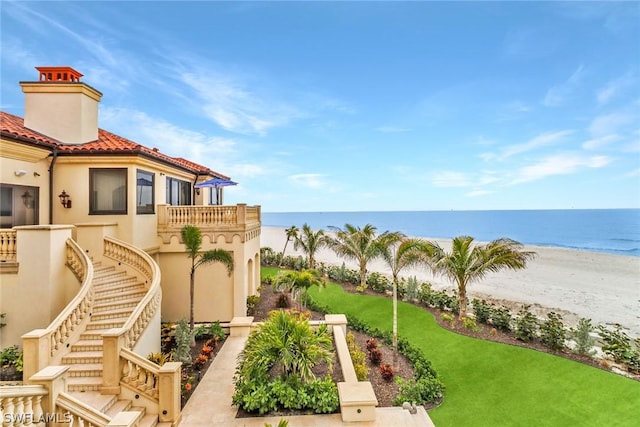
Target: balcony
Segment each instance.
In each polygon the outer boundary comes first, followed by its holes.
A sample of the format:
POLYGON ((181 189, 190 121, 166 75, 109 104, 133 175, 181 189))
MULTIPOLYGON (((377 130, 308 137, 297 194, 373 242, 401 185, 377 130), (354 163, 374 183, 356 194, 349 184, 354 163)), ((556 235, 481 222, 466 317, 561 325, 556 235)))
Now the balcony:
POLYGON ((244 204, 236 205, 184 206, 158 205, 158 234, 165 244, 169 244, 172 236, 179 236, 183 226, 190 225, 200 228, 203 235, 208 235, 215 240, 219 234, 224 234, 226 242, 231 242, 234 235, 238 235, 243 243, 254 238, 260 238, 261 216, 260 206, 248 206, 244 204))

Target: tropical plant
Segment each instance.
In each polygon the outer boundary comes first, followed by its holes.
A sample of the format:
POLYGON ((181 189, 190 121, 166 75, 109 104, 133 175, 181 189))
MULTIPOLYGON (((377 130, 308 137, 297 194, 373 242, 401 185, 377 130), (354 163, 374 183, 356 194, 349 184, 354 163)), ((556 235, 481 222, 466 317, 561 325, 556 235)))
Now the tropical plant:
POLYGON ((317 270, 305 270, 301 272, 295 271, 280 271, 276 276, 273 283, 273 289, 276 291, 283 291, 290 294, 292 299, 297 302, 299 308, 303 308, 305 305, 306 297, 308 289, 312 286, 324 287, 326 283, 324 279, 317 270))
POLYGON ((311 368, 321 361, 331 363, 333 355, 330 335, 325 325, 316 330, 312 330, 308 321, 295 314, 282 311, 273 311, 266 322, 251 333, 244 348, 239 357, 240 365, 239 372, 248 380, 259 372, 268 372, 272 366, 277 365, 284 376, 296 375, 307 382, 315 378, 311 368))
POLYGON ((515 321, 515 332, 516 338, 524 342, 531 342, 538 334, 539 323, 537 318, 530 310, 530 305, 524 305, 519 311, 515 321))
POLYGON ((185 318, 183 318, 177 322, 175 330, 175 346, 172 352, 172 359, 186 364, 190 364, 191 362, 190 348, 194 339, 194 331, 191 330, 185 318))
POLYGON ((297 238, 299 230, 297 226, 293 225, 292 226, 286 229, 285 228, 286 239, 284 247, 282 253, 282 257, 279 266, 282 266, 282 260, 284 259, 288 243, 293 240, 294 242, 296 238, 297 238))
POLYGON ((419 239, 407 238, 404 234, 397 232, 388 232, 381 235, 377 243, 378 249, 382 258, 389 267, 391 271, 393 288, 392 315, 393 321, 392 330, 393 340, 392 344, 394 352, 394 366, 397 366, 398 349, 397 314, 398 292, 398 282, 400 272, 406 268, 417 264, 424 261, 424 254, 426 249, 425 242, 419 239))
POLYGON ((335 233, 335 237, 329 239, 329 245, 337 255, 343 258, 356 261, 358 265, 360 273, 360 284, 357 290, 364 291, 367 285, 367 266, 370 261, 376 258, 380 255, 379 236, 376 235, 376 227, 370 224, 366 224, 363 228, 346 223, 343 229, 334 226, 328 227, 335 233))
POLYGON ((327 245, 328 241, 328 237, 325 234, 324 230, 313 231, 309 225, 305 223, 302 228, 302 232, 294 238, 294 249, 296 250, 300 249, 306 254, 308 262, 308 269, 315 269, 315 255, 318 250, 327 245))
POLYGON ((186 249, 191 260, 190 279, 190 329, 193 330, 194 326, 195 273, 197 268, 203 265, 218 262, 222 263, 227 269, 228 275, 230 276, 234 267, 233 257, 231 253, 222 249, 214 249, 201 253, 202 241, 202 237, 200 229, 194 226, 187 225, 182 229, 181 234, 186 249))
POLYGON ((575 342, 574 352, 580 355, 587 356, 591 356, 597 352, 593 349, 596 339, 590 335, 595 329, 591 322, 591 319, 585 318, 580 318, 575 328, 570 331, 572 337, 575 342))
POLYGON ((426 253, 429 259, 430 266, 434 273, 447 277, 457 285, 458 292, 459 312, 460 320, 467 315, 467 287, 470 283, 481 280, 490 272, 496 272, 506 268, 515 270, 525 268, 527 261, 535 256, 535 252, 522 250, 522 245, 518 242, 505 238, 498 239, 483 245, 474 245, 474 237, 466 236, 458 236, 453 239, 451 252, 447 252, 436 242, 428 242, 426 253))
POLYGON ((549 312, 547 315, 547 319, 540 326, 540 337, 543 344, 556 351, 562 350, 565 346, 565 341, 567 336, 567 332, 564 326, 561 315, 554 312, 549 312))

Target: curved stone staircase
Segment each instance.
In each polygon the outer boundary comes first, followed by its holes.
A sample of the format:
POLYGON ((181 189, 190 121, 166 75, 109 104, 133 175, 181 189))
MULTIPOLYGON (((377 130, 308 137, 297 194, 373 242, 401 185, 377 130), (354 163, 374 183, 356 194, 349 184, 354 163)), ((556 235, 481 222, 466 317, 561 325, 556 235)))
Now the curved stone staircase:
MULTIPOLYGON (((90 320, 75 342, 69 342, 69 352, 61 357, 61 364, 69 366, 67 382, 68 393, 75 398, 112 418, 121 411, 134 411, 141 412, 137 424, 142 427, 152 427, 158 424, 158 414, 147 414, 144 407, 134 405, 131 400, 118 399, 118 396, 101 394, 103 362, 103 343, 102 334, 110 329, 122 327, 147 292, 144 283, 140 282, 136 276, 128 275, 124 270, 118 270, 113 266, 104 266, 98 261, 94 266, 94 304, 90 320)), ((169 426, 170 422, 159 424, 169 426)))

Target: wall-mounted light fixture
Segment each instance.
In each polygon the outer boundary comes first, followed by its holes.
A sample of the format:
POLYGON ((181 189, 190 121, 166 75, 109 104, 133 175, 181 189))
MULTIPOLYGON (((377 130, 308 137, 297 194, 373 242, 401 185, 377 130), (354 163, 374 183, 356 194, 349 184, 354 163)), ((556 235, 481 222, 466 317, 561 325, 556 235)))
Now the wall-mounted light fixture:
POLYGON ((199 195, 200 195, 200 188, 196 188, 196 194, 199 195))
POLYGON ((72 204, 72 202, 70 199, 70 195, 66 193, 64 189, 63 189, 62 193, 57 196, 61 199, 60 200, 62 205, 66 208, 71 208, 72 204))
POLYGON ((20 177, 25 175, 28 172, 25 170, 19 169, 21 170, 15 170, 14 172, 15 176, 16 176, 20 177))
POLYGON ((33 172, 33 176, 35 177, 39 177, 41 175, 37 172, 33 172))
POLYGON ((26 208, 33 208, 33 205, 34 197, 29 191, 25 191, 21 196, 23 203, 26 208))

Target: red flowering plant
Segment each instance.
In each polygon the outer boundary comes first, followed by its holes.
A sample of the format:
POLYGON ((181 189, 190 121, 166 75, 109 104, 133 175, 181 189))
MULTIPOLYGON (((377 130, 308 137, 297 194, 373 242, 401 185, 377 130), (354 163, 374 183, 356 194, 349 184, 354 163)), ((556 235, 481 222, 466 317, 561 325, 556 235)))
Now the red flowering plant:
POLYGON ((201 370, 207 362, 208 361, 208 357, 202 354, 199 354, 193 361, 193 365, 195 369, 201 370))
POLYGON ((205 345, 204 345, 201 350, 201 355, 203 355, 208 358, 210 357, 212 352, 213 352, 213 348, 211 346, 205 345))

